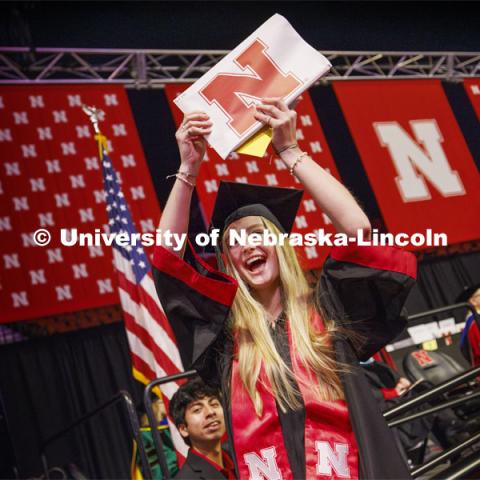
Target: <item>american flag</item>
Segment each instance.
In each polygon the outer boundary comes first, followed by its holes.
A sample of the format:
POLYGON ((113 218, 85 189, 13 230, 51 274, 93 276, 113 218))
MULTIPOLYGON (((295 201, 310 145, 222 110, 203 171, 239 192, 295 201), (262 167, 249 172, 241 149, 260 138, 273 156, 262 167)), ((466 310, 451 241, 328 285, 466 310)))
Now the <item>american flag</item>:
MULTIPOLYGON (((118 276, 119 295, 124 313, 125 326, 130 347, 134 376, 143 383, 147 383, 156 378, 182 372, 183 368, 180 356, 173 333, 157 296, 152 276, 151 264, 142 244, 121 246, 113 242, 113 257, 118 276)), ((103 148, 102 165, 109 229, 111 234, 126 234, 131 238, 137 231, 120 185, 119 178, 106 151, 103 148)), ((181 456, 186 457, 187 448, 175 426, 169 419, 169 423, 173 441, 177 451, 181 456)), ((179 386, 172 382, 161 387, 162 392, 167 411, 170 399, 179 386)))

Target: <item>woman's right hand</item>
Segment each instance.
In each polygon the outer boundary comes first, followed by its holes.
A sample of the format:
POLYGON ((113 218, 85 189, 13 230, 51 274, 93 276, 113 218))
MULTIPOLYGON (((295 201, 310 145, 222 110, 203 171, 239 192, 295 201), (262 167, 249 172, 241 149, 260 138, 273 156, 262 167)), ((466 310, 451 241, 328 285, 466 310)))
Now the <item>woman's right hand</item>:
POLYGON ((200 164, 204 157, 206 149, 206 141, 204 136, 211 133, 212 123, 208 115, 203 112, 193 112, 186 115, 176 133, 176 137, 181 159, 181 166, 192 175, 197 175, 200 167, 200 164))

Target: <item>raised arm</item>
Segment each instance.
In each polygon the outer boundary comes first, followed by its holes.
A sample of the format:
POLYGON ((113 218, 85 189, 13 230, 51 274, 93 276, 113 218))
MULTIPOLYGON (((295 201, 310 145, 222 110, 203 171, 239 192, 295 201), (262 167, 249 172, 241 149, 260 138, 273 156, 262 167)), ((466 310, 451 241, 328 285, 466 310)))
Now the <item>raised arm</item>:
MULTIPOLYGON (((180 166, 176 176, 176 180, 171 191, 160 220, 159 228, 163 232, 169 231, 180 235, 188 232, 189 215, 192 195, 200 166, 205 154, 206 142, 204 136, 210 134, 212 124, 207 114, 200 112, 193 112, 185 116, 183 121, 176 133, 176 138, 180 155, 180 166)), ((180 252, 176 251, 172 247, 164 246, 174 253, 183 258, 184 249, 180 252)))
MULTIPOLYGON (((217 274, 192 251, 192 263, 183 261, 183 253, 165 245, 155 248, 152 262, 155 287, 163 310, 172 328, 185 370, 194 368, 204 380, 215 385, 220 385, 220 379, 218 354, 220 345, 224 338, 224 327, 229 315, 229 306, 233 301, 237 287, 236 282, 228 276, 217 274)), ((187 233, 191 198, 195 183, 206 149, 205 135, 211 132, 211 123, 207 115, 200 112, 187 114, 176 133, 180 156, 180 164, 175 182, 162 215, 159 226, 163 233, 168 229, 171 233, 182 234, 187 233)))
POLYGON ((331 175, 308 156, 297 146, 286 149, 284 148, 296 144, 296 112, 288 108, 286 104, 279 98, 264 98, 261 105, 257 105, 256 119, 270 125, 273 130, 272 143, 282 160, 289 169, 294 169, 294 173, 321 209, 331 220, 337 231, 352 236, 356 235, 359 229, 363 230, 365 239, 370 237, 371 228, 369 220, 349 191, 331 175))

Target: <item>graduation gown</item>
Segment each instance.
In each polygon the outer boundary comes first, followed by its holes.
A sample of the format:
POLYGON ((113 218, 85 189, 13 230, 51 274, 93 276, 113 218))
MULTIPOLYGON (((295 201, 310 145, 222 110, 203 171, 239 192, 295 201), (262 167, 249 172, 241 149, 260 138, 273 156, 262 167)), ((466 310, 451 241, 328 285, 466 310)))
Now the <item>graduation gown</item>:
POLYGON ((470 314, 467 319, 461 338, 460 345, 461 350, 465 358, 475 367, 480 365, 480 332, 479 328, 475 322, 473 314, 470 314))
MULTIPOLYGON (((317 300, 328 317, 356 333, 356 342, 339 335, 332 339, 337 361, 351 365, 349 373, 341 375, 349 417, 358 447, 359 461, 359 477, 377 479, 409 478, 409 472, 394 437, 387 427, 358 361, 365 361, 402 331, 406 323, 400 312, 416 275, 416 262, 413 254, 395 248, 351 245, 333 248, 324 265, 317 290, 317 300)), ((230 310, 237 288, 235 280, 223 273, 217 271, 200 259, 191 248, 187 249, 184 260, 159 246, 155 251, 153 261, 155 282, 160 301, 176 335, 184 367, 196 369, 205 381, 214 384, 223 390, 226 421, 230 436, 232 431, 231 385, 233 346, 228 323, 230 310)), ((294 411, 279 416, 285 448, 294 478, 300 478, 301 467, 297 463, 310 453, 304 451, 298 454, 300 439, 291 431, 296 420, 294 411)), ((235 438, 230 438, 231 444, 235 445, 235 438)), ((293 427, 296 432, 302 429, 293 427)))

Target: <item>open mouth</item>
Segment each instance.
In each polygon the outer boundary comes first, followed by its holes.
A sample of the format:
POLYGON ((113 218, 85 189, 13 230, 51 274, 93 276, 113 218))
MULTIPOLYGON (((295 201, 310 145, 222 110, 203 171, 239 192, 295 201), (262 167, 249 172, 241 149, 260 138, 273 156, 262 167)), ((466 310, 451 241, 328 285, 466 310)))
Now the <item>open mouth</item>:
POLYGON ((216 420, 216 421, 211 422, 205 426, 205 429, 210 430, 214 430, 220 427, 220 421, 216 420))
POLYGON ((260 255, 255 255, 251 257, 245 262, 246 268, 249 272, 254 273, 255 273, 262 269, 266 262, 266 257, 263 255, 258 254, 260 255))

